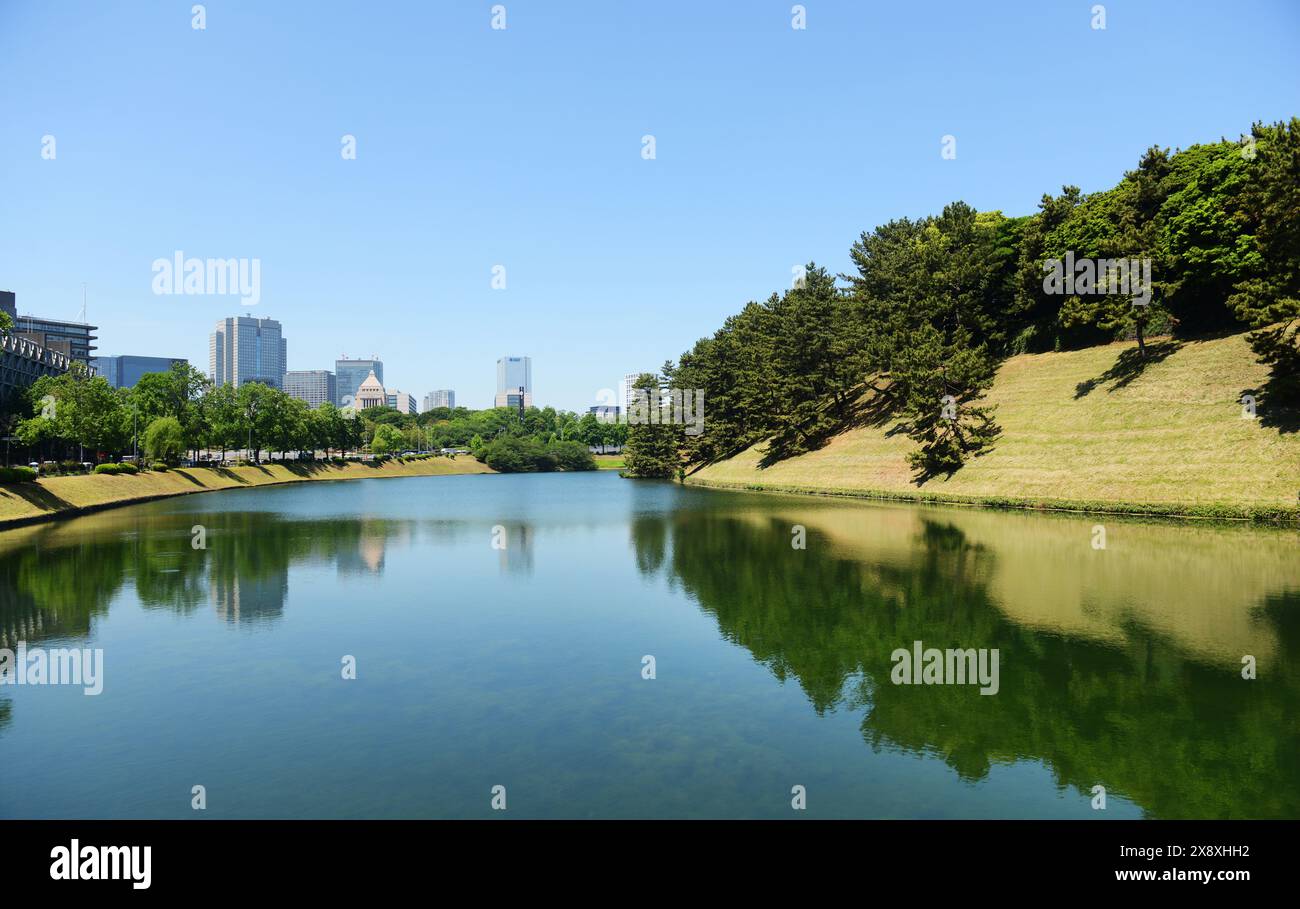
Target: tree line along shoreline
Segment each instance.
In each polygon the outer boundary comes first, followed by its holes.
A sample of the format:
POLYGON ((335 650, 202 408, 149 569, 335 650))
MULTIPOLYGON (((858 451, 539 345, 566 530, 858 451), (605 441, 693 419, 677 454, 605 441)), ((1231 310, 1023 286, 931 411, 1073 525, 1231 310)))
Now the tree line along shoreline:
MULTIPOLYGON (((6 459, 31 457, 44 467, 43 473, 131 472, 137 469, 163 469, 210 460, 229 467, 261 462, 278 451, 280 460, 310 461, 351 452, 377 458, 452 451, 470 454, 497 472, 538 472, 598 469, 590 448, 622 447, 627 427, 549 407, 520 410, 502 407, 476 411, 465 408, 436 408, 421 414, 404 414, 391 407, 371 407, 356 413, 325 403, 314 408, 276 388, 257 382, 215 385, 188 363, 176 363, 169 371, 146 374, 131 388, 112 388, 105 379, 76 368, 57 376, 45 376, 0 403, 0 417, 7 434, 6 459)), ((36 478, 29 468, 5 466, 0 482, 18 482, 36 478)))

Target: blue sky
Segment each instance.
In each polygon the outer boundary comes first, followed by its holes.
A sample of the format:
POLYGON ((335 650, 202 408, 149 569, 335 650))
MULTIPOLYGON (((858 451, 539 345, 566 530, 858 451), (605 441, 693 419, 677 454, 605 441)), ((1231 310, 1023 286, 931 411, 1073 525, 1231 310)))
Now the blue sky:
POLYGON ((206 2, 206 30, 193 30, 188 2, 0 2, 0 288, 16 291, 20 312, 74 319, 86 283, 89 320, 100 326, 100 353, 184 356, 206 371, 208 334, 215 320, 236 313, 277 317, 284 325, 291 369, 330 368, 339 354, 382 357, 387 385, 417 394, 452 386, 465 406, 489 406, 498 355, 532 355, 536 402, 583 409, 624 374, 673 359, 743 305, 788 285, 793 266, 812 259, 843 272, 858 234, 894 217, 927 215, 954 199, 1016 215, 1033 211, 1041 195, 1069 182, 1089 191, 1110 187, 1149 145, 1185 146, 1300 113, 1300 4, 1289 0, 1106 2, 1106 30, 1091 29, 1093 0, 898 2, 806 0, 807 29, 791 29, 791 2, 505 2, 507 29, 490 28, 492 2, 206 2), (261 303, 242 308, 235 297, 153 295, 151 263, 179 251, 205 258, 247 257, 261 260, 261 303), (340 157, 342 135, 356 136, 357 160, 340 157), (956 160, 940 157, 942 136, 956 136, 956 160), (505 265, 507 289, 491 288, 493 265, 505 265), (642 135, 656 137, 656 159, 642 159, 642 135), (55 136, 55 160, 41 158, 43 136, 55 136))

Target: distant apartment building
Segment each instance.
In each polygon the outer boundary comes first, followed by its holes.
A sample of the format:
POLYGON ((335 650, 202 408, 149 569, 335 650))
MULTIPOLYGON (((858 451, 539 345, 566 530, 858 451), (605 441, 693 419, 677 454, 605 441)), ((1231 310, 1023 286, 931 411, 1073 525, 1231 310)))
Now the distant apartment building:
POLYGON ((433 390, 425 395, 423 403, 423 413, 438 408, 444 408, 455 409, 455 391, 450 389, 433 390))
POLYGON ((335 404, 341 407, 351 404, 362 384, 372 372, 381 386, 383 382, 383 361, 376 359, 352 359, 345 357, 335 361, 336 393, 335 404))
POLYGON ((596 405, 589 407, 588 412, 593 415, 601 422, 614 423, 618 421, 621 409, 619 405, 596 405))
POLYGON ((327 403, 334 403, 336 398, 336 379, 334 374, 326 370, 300 370, 286 372, 284 391, 290 396, 304 401, 313 409, 327 403))
POLYGON ((133 388, 143 375, 154 373, 167 373, 177 364, 188 365, 186 358, 174 358, 128 355, 103 356, 92 359, 91 365, 95 367, 97 374, 104 377, 113 388, 133 388))
POLYGON ((415 415, 418 412, 415 397, 408 393, 395 390, 386 393, 388 405, 403 414, 415 415))
POLYGON ((96 348, 93 342, 98 339, 94 333, 99 327, 80 322, 49 319, 25 314, 15 317, 14 333, 44 348, 61 354, 89 366, 93 358, 92 353, 96 348))
POLYGON ((520 357, 507 356, 497 360, 497 380, 494 407, 521 407, 527 408, 533 405, 531 370, 531 358, 526 356, 520 357))
POLYGON ((9 291, 0 291, 0 312, 6 313, 15 323, 17 319, 16 304, 16 296, 15 292, 9 291))
POLYGON ((210 336, 209 355, 209 376, 216 385, 227 384, 238 387, 247 382, 257 382, 283 390, 287 358, 287 343, 283 336, 281 323, 271 318, 231 317, 219 321, 210 336))

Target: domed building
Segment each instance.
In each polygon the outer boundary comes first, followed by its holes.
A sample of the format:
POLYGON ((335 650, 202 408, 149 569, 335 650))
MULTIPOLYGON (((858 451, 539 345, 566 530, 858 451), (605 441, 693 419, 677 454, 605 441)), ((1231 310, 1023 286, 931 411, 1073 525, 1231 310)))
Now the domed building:
POLYGON ((382 384, 377 378, 372 368, 367 378, 360 385, 354 397, 353 408, 358 412, 371 407, 380 407, 387 406, 388 400, 386 392, 382 384))

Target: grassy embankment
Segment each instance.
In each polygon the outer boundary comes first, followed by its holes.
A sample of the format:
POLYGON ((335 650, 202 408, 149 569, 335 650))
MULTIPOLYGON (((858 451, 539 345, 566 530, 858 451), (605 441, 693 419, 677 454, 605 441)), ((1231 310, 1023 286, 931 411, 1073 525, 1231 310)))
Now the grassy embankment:
POLYGON ((1300 522, 1300 414, 1270 412, 1267 395, 1257 391, 1268 381, 1268 368, 1256 363, 1243 334, 1200 342, 1158 344, 1144 366, 1131 369, 1133 343, 1120 343, 1078 351, 1012 357, 1002 365, 988 397, 1003 433, 990 452, 965 464, 957 473, 915 485, 905 457, 914 445, 903 432, 889 433, 896 421, 851 429, 818 450, 760 469, 761 445, 693 474, 686 482, 700 485, 971 504, 1300 522), (1243 419, 1242 393, 1258 396, 1258 420, 1243 419))
POLYGON ((618 455, 593 455, 598 469, 614 469, 621 470, 625 466, 622 454, 618 455))
POLYGON ((153 499, 206 491, 318 480, 340 480, 368 478, 492 473, 489 468, 467 455, 457 458, 435 458, 402 462, 390 461, 377 465, 365 462, 351 462, 345 465, 326 463, 293 463, 213 469, 209 468, 174 469, 163 472, 147 472, 136 475, 89 475, 45 478, 35 482, 0 485, 0 529, 46 519, 153 499))

